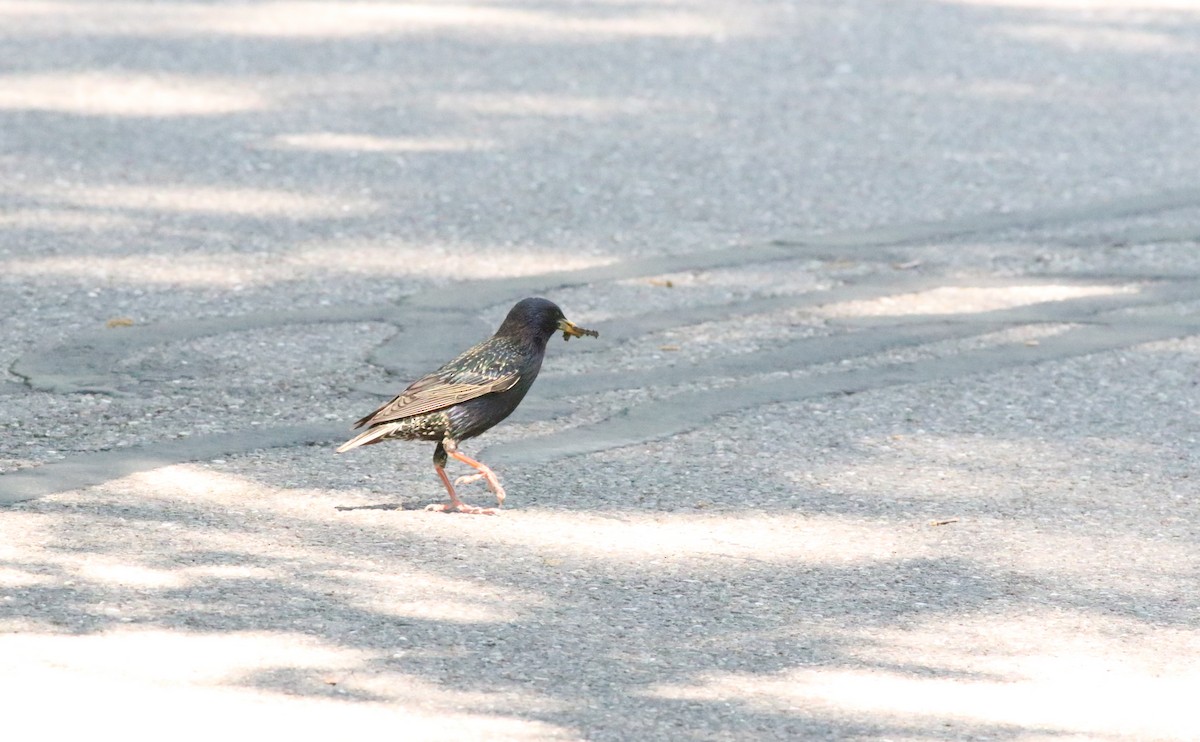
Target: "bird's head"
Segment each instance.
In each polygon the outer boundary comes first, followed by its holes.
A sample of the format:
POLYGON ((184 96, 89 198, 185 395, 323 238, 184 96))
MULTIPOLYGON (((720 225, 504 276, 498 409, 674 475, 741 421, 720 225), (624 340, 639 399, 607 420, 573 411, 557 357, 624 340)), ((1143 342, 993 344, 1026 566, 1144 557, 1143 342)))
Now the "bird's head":
POLYGON ((513 306, 496 334, 500 336, 509 336, 532 340, 543 346, 555 332, 562 332, 564 338, 589 336, 598 337, 598 332, 582 328, 568 321, 559 307, 548 299, 531 297, 522 300, 513 306))

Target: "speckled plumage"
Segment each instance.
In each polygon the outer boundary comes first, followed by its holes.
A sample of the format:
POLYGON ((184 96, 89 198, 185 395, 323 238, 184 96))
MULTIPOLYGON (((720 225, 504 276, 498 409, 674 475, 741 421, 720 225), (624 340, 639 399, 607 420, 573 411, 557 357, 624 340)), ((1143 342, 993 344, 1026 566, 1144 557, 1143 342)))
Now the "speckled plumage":
POLYGON ((356 422, 355 427, 368 426, 366 430, 338 448, 337 453, 391 439, 438 441, 433 462, 450 495, 452 507, 467 512, 495 512, 465 505, 459 499, 443 470, 449 455, 475 468, 479 473, 458 482, 484 478, 496 494, 499 504, 503 505, 504 491, 490 468, 456 451, 458 442, 477 436, 509 416, 525 396, 539 373, 548 340, 556 332, 562 331, 565 338, 599 334, 578 327, 567 321, 559 307, 546 299, 529 298, 516 303, 494 336, 469 349, 437 370, 416 381, 388 403, 356 422))

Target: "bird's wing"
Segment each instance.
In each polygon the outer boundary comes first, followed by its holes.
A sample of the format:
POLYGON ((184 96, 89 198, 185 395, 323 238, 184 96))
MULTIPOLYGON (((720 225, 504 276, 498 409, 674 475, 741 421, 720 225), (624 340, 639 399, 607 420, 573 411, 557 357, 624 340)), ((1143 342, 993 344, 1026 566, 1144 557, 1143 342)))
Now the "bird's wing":
POLYGON ((476 346, 436 371, 417 380, 392 400, 355 423, 354 428, 393 421, 446 408, 487 394, 506 391, 516 385, 520 379, 519 358, 509 356, 501 349, 476 346))

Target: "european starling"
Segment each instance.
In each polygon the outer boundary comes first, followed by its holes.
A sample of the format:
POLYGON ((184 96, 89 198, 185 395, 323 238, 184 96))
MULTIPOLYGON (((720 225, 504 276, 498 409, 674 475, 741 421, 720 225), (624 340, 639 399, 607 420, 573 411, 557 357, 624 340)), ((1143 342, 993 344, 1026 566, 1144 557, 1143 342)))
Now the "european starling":
POLYGON ((598 337, 598 332, 578 327, 567 320, 558 305, 543 298, 526 298, 515 304, 495 334, 432 373, 417 380, 394 399, 355 423, 355 429, 365 425, 369 428, 337 448, 337 453, 391 439, 438 441, 433 457, 435 469, 450 496, 450 504, 429 505, 428 510, 455 510, 476 514, 493 514, 504 504, 505 492, 493 470, 458 451, 458 443, 481 434, 504 419, 518 406, 538 375, 549 338, 561 330, 564 338, 588 336, 598 337), (497 498, 497 509, 473 507, 460 500, 444 469, 450 456, 474 468, 478 473, 461 477, 454 484, 484 479, 497 498))

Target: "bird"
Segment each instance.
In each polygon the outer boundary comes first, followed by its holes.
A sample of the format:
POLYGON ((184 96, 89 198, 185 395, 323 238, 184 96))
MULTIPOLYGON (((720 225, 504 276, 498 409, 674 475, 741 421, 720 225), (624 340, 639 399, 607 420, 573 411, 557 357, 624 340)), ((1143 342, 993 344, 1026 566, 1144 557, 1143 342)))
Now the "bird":
POLYGON ((360 447, 394 439, 438 442, 433 453, 433 465, 450 498, 450 502, 430 505, 426 510, 455 511, 471 514, 497 515, 507 494, 490 467, 460 452, 459 443, 483 433, 509 416, 525 397, 539 373, 550 337, 562 331, 564 342, 572 337, 599 337, 599 333, 570 323, 558 305, 544 298, 530 297, 515 303, 495 333, 431 373, 415 381, 396 397, 356 422, 352 428, 368 428, 335 449, 338 454, 360 447), (483 479, 497 498, 496 509, 471 506, 458 497, 454 484, 459 485, 483 479), (449 456, 473 468, 476 473, 458 478, 453 485, 445 471, 449 456))

